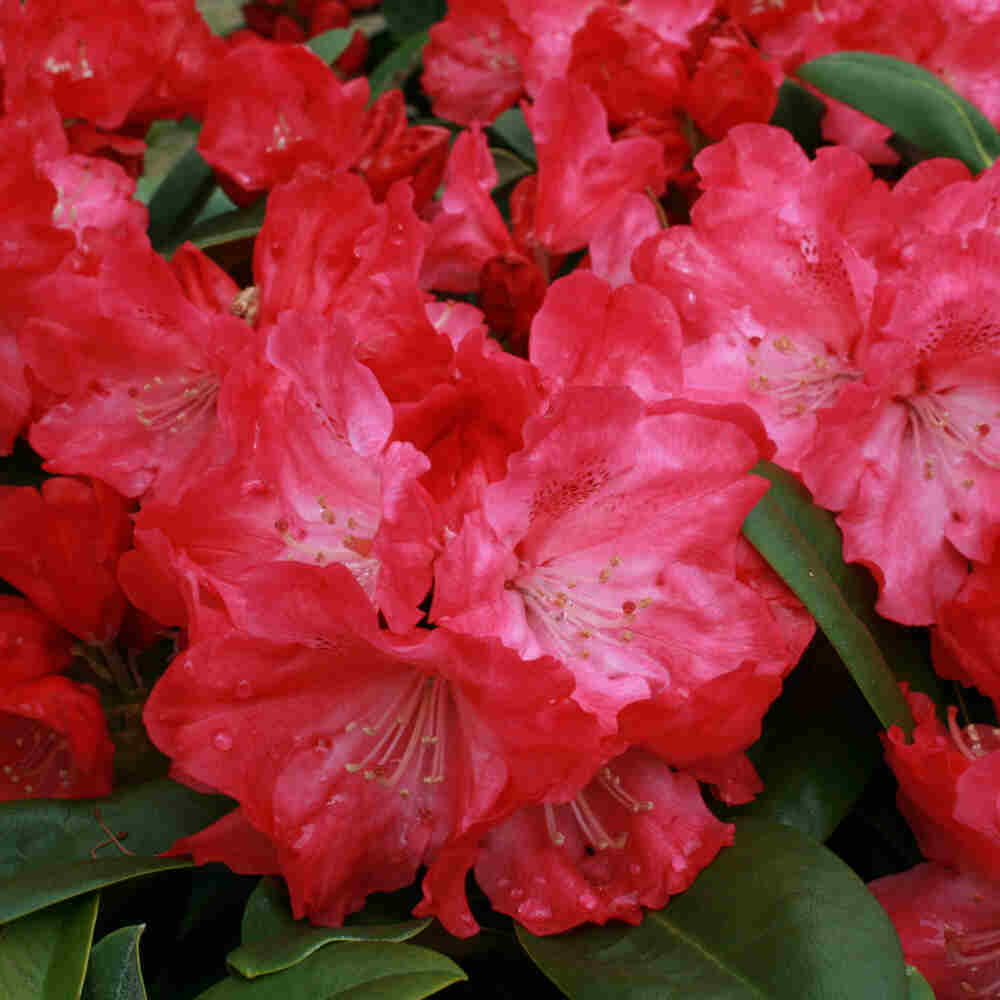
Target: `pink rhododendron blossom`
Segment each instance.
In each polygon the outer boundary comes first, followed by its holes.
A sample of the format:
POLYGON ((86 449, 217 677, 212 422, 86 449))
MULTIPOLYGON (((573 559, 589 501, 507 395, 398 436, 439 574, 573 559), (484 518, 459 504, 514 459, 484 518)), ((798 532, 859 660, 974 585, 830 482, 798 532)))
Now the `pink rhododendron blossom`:
POLYGON ((754 704, 761 713, 780 688, 780 678, 793 665, 776 624, 758 596, 733 576, 733 552, 741 523, 766 486, 747 474, 764 444, 748 410, 742 427, 705 408, 679 403, 648 409, 626 388, 569 388, 525 428, 525 448, 510 458, 507 478, 486 488, 482 514, 469 516, 437 562, 432 619, 453 629, 496 636, 528 658, 551 654, 569 664, 578 682, 574 698, 614 733, 624 707, 648 701, 651 716, 659 717, 658 736, 643 717, 633 720, 633 740, 651 740, 672 761, 671 753, 694 760, 746 744, 720 746, 718 736, 704 725, 697 692, 714 681, 726 689, 726 675, 757 675, 768 676, 767 696, 754 704), (664 736, 665 720, 674 720, 675 730, 664 736))
MULTIPOLYGON (((422 863, 433 871, 444 847, 476 843, 484 831, 522 806, 548 795, 572 794, 596 765, 597 728, 568 697, 573 682, 568 672, 550 657, 527 664, 497 642, 454 635, 443 629, 395 637, 377 627, 374 610, 345 568, 286 565, 255 572, 243 581, 248 602, 235 627, 200 637, 169 669, 146 705, 145 720, 152 739, 174 759, 178 771, 238 799, 243 819, 272 842, 291 894, 294 913, 321 923, 338 924, 371 893, 409 885, 422 863)), ((445 925, 460 936, 477 930, 460 886, 445 925)), ((201 860, 226 860, 227 843, 207 832, 218 853, 202 850, 197 835, 182 843, 201 860)))
POLYGON ((646 908, 661 909, 671 896, 686 889, 723 846, 733 843, 733 827, 716 819, 706 807, 694 778, 675 771, 647 752, 633 749, 600 768, 592 780, 571 801, 528 806, 489 832, 474 874, 497 911, 508 913, 534 934, 559 933, 585 922, 603 924, 612 918, 639 924, 646 908))
POLYGON ((906 961, 920 970, 933 990, 936 1000, 967 1000, 971 997, 994 997, 1000 984, 1000 956, 996 950, 1000 920, 1000 890, 995 883, 969 872, 961 873, 936 863, 923 863, 907 871, 874 880, 868 887, 888 913, 898 933, 906 961))

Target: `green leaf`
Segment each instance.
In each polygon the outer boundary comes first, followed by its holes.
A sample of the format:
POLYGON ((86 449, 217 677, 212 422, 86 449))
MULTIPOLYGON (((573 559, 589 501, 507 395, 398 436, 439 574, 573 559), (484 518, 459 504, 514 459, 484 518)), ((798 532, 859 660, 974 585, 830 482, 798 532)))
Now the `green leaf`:
POLYGON ((196 149, 192 148, 182 155, 159 186, 149 201, 149 215, 148 234, 153 247, 158 253, 171 252, 185 240, 185 235, 203 208, 217 184, 212 169, 196 149))
POLYGON ((934 993, 930 985, 918 969, 911 965, 907 965, 905 970, 908 989, 907 1000, 935 1000, 934 993))
POLYGON ((518 928, 518 937, 535 962, 571 1000, 837 1000, 906 1000, 907 990, 902 953, 892 923, 859 878, 827 849, 787 826, 759 821, 740 823, 734 846, 725 849, 687 891, 674 898, 665 909, 649 913, 638 927, 613 926, 586 928, 553 937, 535 937, 518 928))
POLYGON ((825 102, 792 80, 786 79, 779 88, 776 108, 770 120, 771 125, 784 128, 792 134, 796 141, 810 156, 814 156, 818 147, 824 143, 821 126, 821 122, 825 109, 825 102))
POLYGON ((115 833, 135 855, 149 858, 167 849, 178 839, 210 825, 233 808, 233 803, 221 796, 203 795, 166 778, 127 788, 108 797, 94 800, 29 800, 0 804, 0 877, 10 877, 34 868, 41 863, 60 864, 76 860, 90 860, 91 850, 104 843, 97 851, 101 858, 118 856, 119 852, 108 840, 106 827, 115 833))
POLYGON ((431 922, 430 918, 391 924, 361 924, 337 928, 315 927, 305 921, 293 920, 284 886, 276 879, 264 878, 251 896, 244 913, 242 928, 242 944, 227 957, 228 965, 245 977, 252 978, 286 969, 300 962, 323 946, 335 941, 372 941, 399 942, 415 936, 431 922))
POLYGON ((500 115, 490 127, 494 134, 504 142, 516 153, 534 168, 537 164, 537 155, 532 133, 520 108, 511 108, 500 115))
POLYGON ((517 156, 506 149, 493 147, 490 151, 498 175, 497 188, 513 183, 533 172, 535 168, 529 165, 517 156))
POLYGON ((6 1000, 76 1000, 81 994, 98 907, 99 894, 95 893, 87 898, 63 903, 0 928, 0 995, 6 1000))
POLYGON ((176 858, 135 858, 120 856, 29 868, 13 878, 0 882, 0 923, 16 919, 63 901, 114 884, 163 871, 191 867, 191 860, 176 858))
POLYGON ((148 1000, 141 969, 139 951, 139 939, 146 925, 141 924, 124 927, 105 936, 93 949, 83 991, 83 1000, 148 1000))
POLYGON ((786 824, 823 843, 849 813, 882 760, 882 748, 877 735, 877 722, 829 643, 821 634, 817 636, 799 664, 785 682, 784 689, 764 719, 761 737, 748 752, 764 783, 764 790, 749 805, 716 809, 726 818, 754 816, 786 824))
POLYGON ((287 970, 251 980, 230 977, 199 996, 198 1000, 373 1000, 419 1000, 467 977, 448 957, 426 949, 403 943, 369 942, 340 942, 322 949, 287 970))
MULTIPOLYGON (((823 532, 813 527, 822 524, 821 512, 803 499, 796 500, 789 490, 783 495, 773 487, 747 516, 742 532, 803 602, 833 645, 884 727, 899 724, 909 736, 912 729, 912 718, 893 671, 889 667, 872 633, 855 611, 835 578, 843 573, 830 551, 825 551, 823 532)), ((786 487, 789 474, 768 463, 760 463, 755 472, 786 487)))
POLYGON ((418 32, 424 31, 445 17, 447 10, 447 0, 383 0, 380 9, 393 36, 399 39, 405 39, 418 32))
POLYGON ((194 226, 188 234, 186 238, 202 249, 234 242, 240 240, 255 237, 263 225, 266 212, 266 199, 262 199, 251 206, 220 214, 194 226))
POLYGON ((386 90, 402 86, 411 75, 421 66, 423 50, 428 40, 428 33, 426 29, 417 32, 403 41, 397 48, 384 58, 369 76, 370 102, 374 102, 386 90))
POLYGON ((878 120, 930 155, 953 157, 962 160, 972 171, 979 171, 991 165, 1000 153, 1000 135, 983 114, 934 75, 900 59, 872 52, 836 52, 814 59, 799 67, 796 74, 822 91, 878 120))
POLYGON ((336 28, 310 38, 306 44, 308 48, 320 57, 325 63, 330 64, 336 61, 347 48, 354 36, 354 30, 350 28, 336 28))

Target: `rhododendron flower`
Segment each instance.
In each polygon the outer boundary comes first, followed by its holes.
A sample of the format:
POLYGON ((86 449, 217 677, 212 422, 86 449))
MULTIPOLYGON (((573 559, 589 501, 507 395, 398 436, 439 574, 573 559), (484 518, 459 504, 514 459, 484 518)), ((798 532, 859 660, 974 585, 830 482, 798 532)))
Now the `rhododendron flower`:
POLYGON ((925 857, 960 870, 975 872, 1000 883, 1000 824, 995 807, 1000 778, 1000 730, 980 724, 958 727, 955 706, 949 707, 947 727, 938 720, 932 701, 920 692, 907 692, 907 699, 916 722, 911 743, 907 744, 900 728, 893 725, 883 739, 887 761, 899 781, 898 806, 912 828, 925 857))
POLYGON ((432 621, 478 635, 496 635, 526 658, 552 654, 567 663, 577 680, 574 698, 614 733, 623 708, 646 705, 628 724, 629 739, 656 747, 669 761, 691 760, 744 747, 754 736, 754 723, 712 725, 714 706, 754 688, 746 715, 760 718, 802 650, 790 651, 763 600, 733 575, 734 552, 741 522, 767 486, 746 473, 766 446, 751 414, 744 409, 740 426, 707 407, 675 402, 647 409, 627 388, 568 388, 524 428, 525 448, 510 458, 506 478, 487 487, 482 510, 469 515, 436 564, 432 621))
POLYGON ((592 780, 568 802, 527 806, 489 832, 475 870, 477 882, 489 896, 495 909, 513 916, 533 934, 559 933, 585 922, 604 924, 612 918, 639 924, 646 908, 661 909, 673 895, 686 889, 723 846, 733 843, 733 827, 716 819, 706 807, 694 778, 675 771, 649 753, 635 748, 600 768, 592 780))
POLYGON ((131 527, 123 499, 103 483, 95 480, 92 485, 70 478, 52 478, 45 481, 39 491, 29 487, 0 487, 0 576, 26 595, 48 618, 87 643, 103 644, 116 636, 125 610, 125 600, 114 575, 119 557, 131 543, 131 527))
POLYGON ((936 1000, 967 1000, 974 997, 993 997, 1000 989, 1000 930, 1000 886, 973 873, 956 871, 935 863, 924 863, 904 872, 875 880, 867 886, 887 911, 898 933, 906 961, 920 970, 933 990, 936 1000))
POLYGON ((68 666, 72 657, 72 637, 43 615, 23 597, 3 593, 0 597, 0 687, 58 672, 68 666))
MULTIPOLYGON (((282 564, 251 573, 241 581, 246 600, 235 625, 200 636, 159 681, 145 708, 145 721, 152 740, 174 759, 176 776, 210 786, 240 801, 240 819, 274 844, 274 856, 289 884, 294 914, 332 925, 360 907, 369 893, 408 886, 422 863, 434 879, 437 859, 445 847, 472 853, 483 832, 525 804, 550 796, 571 797, 598 765, 600 749, 595 724, 569 698, 573 678, 555 659, 542 658, 528 664, 498 642, 455 635, 444 629, 394 636, 377 627, 375 611, 345 568, 282 564)), ((476 930, 460 884, 435 909, 451 932, 465 936, 476 930)), ((210 830, 176 844, 175 852, 193 852, 198 861, 227 860, 227 841, 210 830)), ((234 852, 245 864, 247 837, 235 837, 234 852)), ((254 853, 273 871, 273 860, 258 850, 254 853)))
POLYGON ((90 686, 77 684, 61 676, 45 676, 6 687, 0 681, 0 801, 30 798, 88 798, 110 794, 112 786, 112 761, 114 750, 97 693, 90 686))

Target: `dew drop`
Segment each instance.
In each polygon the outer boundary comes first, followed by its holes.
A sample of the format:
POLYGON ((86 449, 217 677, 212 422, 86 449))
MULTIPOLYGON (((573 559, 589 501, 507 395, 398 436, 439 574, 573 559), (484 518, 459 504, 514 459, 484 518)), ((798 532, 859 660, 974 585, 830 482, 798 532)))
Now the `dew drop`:
POLYGON ((306 824, 300 828, 299 835, 292 844, 293 849, 300 850, 304 848, 312 840, 315 830, 315 824, 306 824))
POLYGON ((510 890, 510 896, 512 900, 519 900, 524 898, 525 894, 524 889, 517 887, 510 890))
POLYGON ((220 730, 213 736, 213 744, 215 748, 221 751, 229 751, 233 745, 233 740, 231 734, 224 730, 220 730))
POLYGON ((641 865, 637 863, 631 863, 629 866, 629 871, 631 875, 636 876, 640 875, 642 871, 641 865))
POLYGON ((598 904, 598 900, 595 894, 589 891, 585 891, 578 896, 578 903, 586 912, 591 912, 597 908, 598 904))
POLYGON ((245 699, 249 698, 252 692, 252 690, 249 680, 243 679, 236 684, 236 697, 239 699, 245 699))
POLYGON ((333 794, 326 801, 327 806, 332 807, 343 804, 346 800, 345 796, 341 794, 333 794))

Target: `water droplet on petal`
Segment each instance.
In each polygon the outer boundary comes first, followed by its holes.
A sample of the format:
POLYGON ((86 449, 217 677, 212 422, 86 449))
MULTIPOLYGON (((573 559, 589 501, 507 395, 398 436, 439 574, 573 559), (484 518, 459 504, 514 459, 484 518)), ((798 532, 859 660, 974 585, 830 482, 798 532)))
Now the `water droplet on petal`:
POLYGON ((516 887, 510 890, 510 895, 511 899, 516 900, 523 899, 525 895, 525 891, 522 888, 516 887))
POLYGON ((584 891, 578 898, 579 905, 586 911, 590 912, 596 909, 598 904, 598 899, 595 894, 589 891, 584 891))
POLYGON ((243 679, 238 682, 236 689, 236 697, 239 699, 245 699, 249 698, 252 692, 252 690, 249 680, 243 679))
POLYGON ((224 730, 220 730, 213 736, 213 744, 215 748, 223 752, 228 751, 232 748, 233 744, 232 734, 224 730))
POLYGON ((315 824, 306 824, 300 828, 299 835, 292 844, 293 849, 300 850, 304 848, 312 839, 315 831, 315 824))

